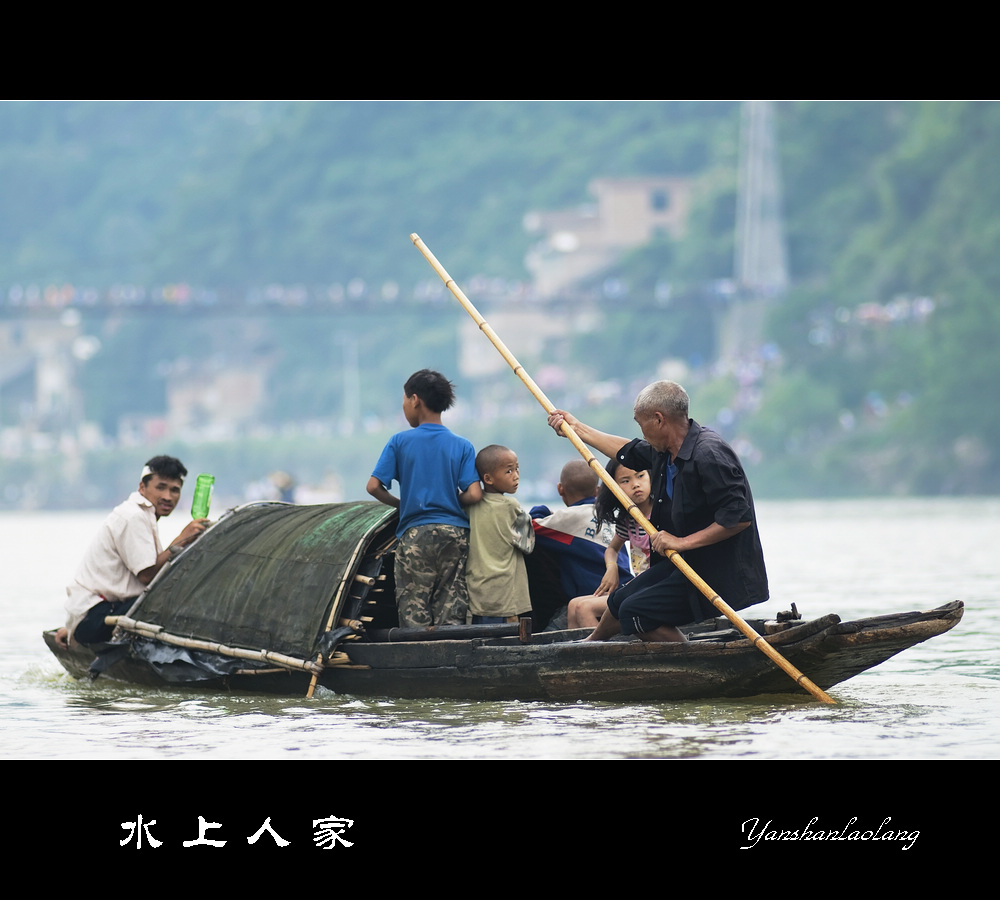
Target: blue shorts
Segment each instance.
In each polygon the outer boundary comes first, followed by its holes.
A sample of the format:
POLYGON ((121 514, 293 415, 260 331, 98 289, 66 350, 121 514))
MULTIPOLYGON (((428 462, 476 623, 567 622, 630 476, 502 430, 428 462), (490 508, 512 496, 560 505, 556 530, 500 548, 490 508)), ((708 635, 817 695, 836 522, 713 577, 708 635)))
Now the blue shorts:
POLYGON ((518 621, 518 617, 487 616, 475 614, 471 616, 471 624, 476 625, 490 625, 505 624, 518 621))
POLYGON ((629 583, 619 588, 611 594, 608 600, 608 610, 620 622, 622 633, 628 635, 649 632, 661 626, 678 626, 693 623, 716 615, 716 609, 672 563, 664 562, 652 566, 629 583))

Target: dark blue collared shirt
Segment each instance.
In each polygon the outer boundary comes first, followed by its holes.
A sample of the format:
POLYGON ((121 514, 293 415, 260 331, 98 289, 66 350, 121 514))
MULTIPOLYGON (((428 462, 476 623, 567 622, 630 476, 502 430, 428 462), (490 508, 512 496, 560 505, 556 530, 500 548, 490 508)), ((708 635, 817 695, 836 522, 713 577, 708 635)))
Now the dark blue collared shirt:
MULTIPOLYGON (((615 456, 628 468, 650 472, 653 507, 649 519, 656 528, 683 538, 716 523, 728 529, 749 521, 750 526, 732 537, 712 545, 681 554, 686 562, 735 610, 766 600, 769 595, 767 578, 750 487, 737 454, 717 433, 690 419, 688 433, 675 459, 667 452, 656 452, 645 440, 635 439, 622 447, 615 456), (668 470, 676 466, 672 479, 668 470)), ((651 564, 667 562, 667 558, 653 553, 651 564)))

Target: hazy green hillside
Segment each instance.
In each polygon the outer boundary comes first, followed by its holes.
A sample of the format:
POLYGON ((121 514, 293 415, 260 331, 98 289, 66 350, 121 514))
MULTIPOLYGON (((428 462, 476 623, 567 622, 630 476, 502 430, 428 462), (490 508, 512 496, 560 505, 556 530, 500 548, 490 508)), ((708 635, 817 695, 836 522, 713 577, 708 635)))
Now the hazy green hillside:
MULTIPOLYGON (((837 132, 848 136, 828 147, 814 145, 813 154, 836 164, 841 146, 850 163, 812 204, 801 203, 795 186, 805 180, 791 160, 787 164, 789 220, 804 224, 791 232, 812 236, 815 259, 777 317, 772 332, 787 355, 788 369, 831 394, 840 409, 873 411, 862 435, 840 432, 842 472, 874 487, 932 492, 1000 490, 996 453, 1000 447, 1000 411, 994 388, 1000 375, 1000 265, 996 252, 1000 221, 1000 106, 994 103, 923 103, 861 106, 858 120, 841 121, 837 132), (868 303, 868 322, 844 314, 868 303), (808 337, 817 326, 825 336, 821 342, 808 337)), ((829 135, 835 130, 829 121, 842 119, 832 103, 803 109, 829 135)), ((797 121, 798 106, 788 110, 782 133, 797 121)), ((801 159, 801 171, 818 172, 815 159, 801 159)), ((822 430, 831 442, 838 434, 829 424, 822 430)))
MULTIPOLYGON (((629 427, 628 395, 668 358, 684 361, 697 416, 739 443, 762 495, 1000 491, 1000 408, 993 395, 1000 376, 1000 266, 995 249, 1000 228, 1000 105, 995 103, 791 102, 776 104, 785 222, 793 288, 772 310, 760 356, 741 370, 713 368, 717 329, 732 300, 716 286, 732 276, 740 105, 730 102, 559 102, 44 103, 0 102, 0 303, 17 291, 66 284, 106 291, 113 285, 184 283, 221 297, 258 297, 267 285, 399 284, 402 304, 433 274, 407 240, 417 230, 467 290, 474 276, 525 279, 524 258, 532 239, 521 226, 526 211, 583 204, 591 178, 610 175, 685 174, 697 179, 696 204, 683 240, 658 239, 610 272, 619 288, 609 295, 598 278, 571 303, 548 310, 566 329, 531 366, 554 361, 568 373, 570 384, 550 395, 619 430, 629 427), (590 311, 589 327, 576 329, 579 312, 590 311)), ((346 346, 359 353, 362 411, 381 421, 368 441, 376 445, 393 422, 399 384, 419 364, 454 367, 460 310, 386 307, 317 316, 308 311, 271 318, 263 333, 240 316, 86 319, 102 350, 81 368, 88 416, 112 433, 121 415, 165 404, 165 382, 184 357, 263 367, 268 371, 266 425, 323 420, 336 430, 346 413, 346 346)), ((521 387, 513 377, 463 384, 464 395, 540 455, 551 438, 519 423, 521 387)), ((247 470, 273 464, 256 443, 247 470)), ((495 428, 478 419, 465 428, 496 440, 495 428)), ((2 425, 15 413, 5 404, 2 425)))
MULTIPOLYGON (((736 373, 715 377, 706 370, 691 378, 711 411, 701 410, 731 437, 747 439, 760 483, 770 494, 1000 491, 1000 410, 993 387, 1000 377, 1000 265, 996 251, 1000 219, 1000 105, 993 103, 795 103, 777 105, 786 226, 794 289, 774 308, 767 332, 779 359, 764 364, 749 388, 740 389, 736 373)), ((649 298, 656 278, 674 280, 676 302, 660 316, 655 334, 679 357, 685 345, 703 348, 707 326, 721 301, 701 291, 682 289, 721 275, 732 256, 736 173, 717 173, 684 242, 642 250, 620 273, 649 298)), ((608 340, 627 341, 647 368, 656 352, 654 335, 620 320, 600 336, 601 360, 629 358, 613 352, 608 340)), ((587 351, 599 349, 592 337, 587 351)))
POLYGON ((221 287, 284 282, 326 283, 351 279, 413 281, 427 275, 404 241, 414 230, 451 249, 450 259, 459 270, 522 278, 522 260, 529 241, 520 223, 527 210, 585 202, 587 182, 597 175, 701 172, 713 158, 720 133, 736 137, 735 103, 497 102, 366 102, 278 103, 0 103, 0 175, 7 211, 0 235, 0 282, 70 280, 76 283, 183 281, 221 287))

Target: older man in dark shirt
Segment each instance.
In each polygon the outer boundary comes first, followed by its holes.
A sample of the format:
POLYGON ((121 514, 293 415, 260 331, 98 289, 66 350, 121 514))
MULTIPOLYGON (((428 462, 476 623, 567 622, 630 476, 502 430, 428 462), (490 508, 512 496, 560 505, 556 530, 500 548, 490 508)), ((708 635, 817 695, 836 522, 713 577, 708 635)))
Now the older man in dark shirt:
POLYGON ((668 549, 680 552, 691 567, 736 610, 768 599, 767 579, 750 488, 736 453, 719 435, 688 418, 688 396, 680 385, 663 380, 643 388, 634 404, 634 417, 644 437, 631 441, 593 429, 560 409, 550 414, 549 423, 558 433, 565 420, 585 443, 610 457, 615 456, 629 468, 650 470, 653 507, 649 520, 659 531, 651 540, 653 554, 650 568, 609 596, 608 608, 589 640, 604 640, 620 632, 651 641, 682 641, 686 639, 677 627, 715 615, 715 608, 674 565, 664 565, 668 549))

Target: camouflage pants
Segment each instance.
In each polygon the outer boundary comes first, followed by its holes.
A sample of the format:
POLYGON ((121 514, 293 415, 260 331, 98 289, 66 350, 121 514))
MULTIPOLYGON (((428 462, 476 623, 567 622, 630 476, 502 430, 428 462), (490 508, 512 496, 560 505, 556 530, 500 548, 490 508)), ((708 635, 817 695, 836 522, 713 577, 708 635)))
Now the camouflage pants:
POLYGON ((448 525, 426 525, 408 528, 399 540, 395 552, 395 565, 394 570, 400 627, 426 627, 441 625, 465 624, 469 601, 465 574, 469 542, 469 529, 448 525))

